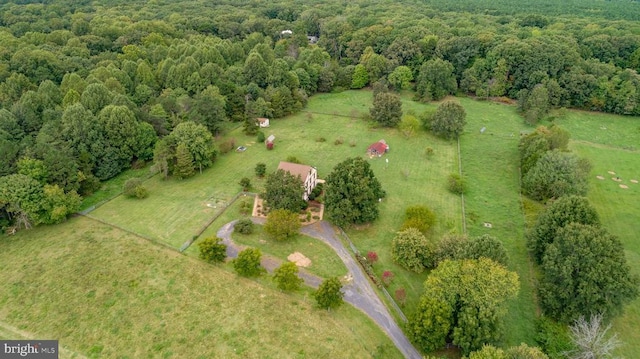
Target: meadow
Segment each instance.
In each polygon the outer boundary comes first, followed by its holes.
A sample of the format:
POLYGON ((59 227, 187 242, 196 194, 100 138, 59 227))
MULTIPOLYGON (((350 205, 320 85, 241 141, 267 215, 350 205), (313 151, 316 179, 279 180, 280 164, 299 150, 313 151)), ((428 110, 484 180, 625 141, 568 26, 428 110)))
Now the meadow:
MULTIPOLYGON (((230 265, 214 266, 81 216, 60 225, 26 231, 0 241, 0 271, 5 279, 0 287, 0 321, 18 329, 31 338, 58 338, 62 346, 91 358, 116 358, 153 357, 172 358, 303 358, 336 357, 370 358, 379 355, 395 358, 402 357, 374 322, 348 304, 330 312, 316 309, 307 289, 293 295, 280 293, 270 279, 248 280, 231 273, 230 265)), ((0 336, 15 335, 0 331, 0 336)))

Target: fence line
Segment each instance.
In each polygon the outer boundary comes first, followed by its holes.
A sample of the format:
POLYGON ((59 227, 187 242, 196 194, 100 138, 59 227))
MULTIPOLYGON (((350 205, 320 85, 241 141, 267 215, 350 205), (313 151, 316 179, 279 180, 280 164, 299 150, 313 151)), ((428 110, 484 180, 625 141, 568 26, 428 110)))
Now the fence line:
POLYGON ((218 218, 242 195, 243 197, 248 196, 254 197, 258 194, 250 192, 239 192, 227 203, 225 204, 223 208, 219 211, 204 225, 200 228, 192 238, 188 240, 180 247, 179 251, 183 252, 191 246, 195 240, 201 236, 204 231, 218 218))
MULTIPOLYGON (((464 193, 461 193, 461 211, 462 215, 463 233, 465 234, 467 233, 466 224, 466 217, 465 208, 464 193)), ((459 175, 461 180, 463 180, 462 169, 461 157, 460 142, 459 135, 457 139, 458 155, 459 175)))
MULTIPOLYGON (((99 202, 79 212, 77 212, 77 214, 82 215, 86 215, 103 205, 122 195, 123 191, 122 190, 120 191, 114 195, 99 202)), ((143 183, 149 180, 155 176, 159 174, 159 172, 153 173, 150 170, 150 173, 144 176, 139 177, 143 179, 143 183)), ((134 178, 136 177, 132 177, 130 178, 134 178)))
MULTIPOLYGON (((380 287, 380 288, 397 313, 400 318, 406 323, 408 320, 402 310, 388 292, 384 286, 380 287)), ((344 239, 345 238, 352 250, 355 255, 360 255, 360 252, 350 239, 344 230, 340 227, 338 227, 344 239)), ((361 265, 359 261, 357 261, 359 265, 361 265)))

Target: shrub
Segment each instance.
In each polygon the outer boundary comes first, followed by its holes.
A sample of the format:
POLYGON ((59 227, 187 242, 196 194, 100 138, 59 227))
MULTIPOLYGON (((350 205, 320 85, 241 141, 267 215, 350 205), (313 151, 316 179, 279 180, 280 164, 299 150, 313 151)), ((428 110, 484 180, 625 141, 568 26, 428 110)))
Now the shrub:
POLYGON ((253 207, 251 202, 246 200, 242 200, 240 204, 240 213, 244 215, 248 215, 251 212, 252 208, 253 207))
POLYGON ((342 137, 340 137, 338 138, 334 141, 335 146, 336 145, 340 145, 344 143, 344 139, 342 137))
POLYGON ((266 171, 266 164, 264 163, 257 163, 255 167, 255 172, 256 176, 261 177, 262 177, 265 175, 266 171))
POLYGON ((341 291, 342 285, 340 280, 336 277, 324 280, 320 285, 318 289, 313 295, 319 307, 328 310, 340 306, 343 302, 343 294, 341 291))
POLYGON ((535 341, 546 354, 552 359, 556 359, 565 358, 564 353, 573 348, 567 325, 560 324, 545 316, 540 316, 535 323, 535 341))
POLYGON ((433 148, 431 147, 427 147, 425 150, 425 155, 427 158, 431 158, 433 156, 434 152, 433 148))
POLYGON ((378 260, 379 259, 377 253, 373 251, 369 251, 367 254, 367 259, 372 265, 376 263, 378 260))
POLYGON ((222 239, 218 238, 208 237, 201 241, 198 245, 200 251, 199 256, 202 259, 210 263, 215 262, 221 262, 225 260, 226 256, 226 245, 222 244, 222 239))
POLYGON ((268 142, 266 146, 267 150, 273 150, 274 146, 273 142, 268 142))
POLYGON ((322 193, 324 186, 322 183, 318 183, 316 186, 309 195, 309 197, 308 197, 310 201, 316 200, 322 193))
POLYGON ((387 270, 388 271, 384 271, 382 277, 382 281, 387 288, 391 283, 393 280, 395 276, 392 272, 387 270))
POLYGON ((257 142, 260 143, 264 142, 266 138, 264 133, 262 131, 258 131, 256 137, 257 142))
POLYGON ((235 224, 234 231, 235 232, 246 235, 252 234, 254 230, 254 226, 253 222, 249 219, 241 219, 235 224))
POLYGON ((233 262, 234 268, 238 274, 249 277, 256 276, 260 275, 264 269, 260 267, 261 254, 261 250, 254 248, 247 248, 239 253, 237 258, 233 262))
POLYGON ((142 184, 143 182, 141 178, 134 177, 129 179, 124 183, 123 190, 124 195, 131 198, 135 197, 136 198, 144 198, 148 196, 148 193, 146 189, 142 184))
POLYGON ((249 178, 245 177, 244 177, 239 181, 239 185, 241 185, 243 191, 247 191, 249 190, 251 186, 251 182, 249 178))
POLYGON ((372 281, 378 288, 382 288, 382 284, 380 280, 376 275, 371 264, 367 259, 367 258, 358 253, 357 255, 356 253, 356 258, 364 270, 372 281))
POLYGON ((434 213, 426 206, 417 205, 409 207, 405 210, 405 220, 401 228, 403 230, 409 228, 415 228, 421 232, 422 234, 426 234, 429 230, 436 222, 436 217, 434 213))
POLYGON ((292 262, 286 262, 274 270, 274 279, 277 283, 277 287, 281 290, 286 291, 294 291, 300 288, 300 286, 304 279, 298 277, 299 270, 296 264, 292 262))
POLYGON ((463 195, 466 191, 466 182, 460 175, 456 173, 453 173, 448 176, 448 190, 453 193, 459 195, 463 195))
POLYGON ((219 144, 219 152, 223 154, 225 154, 229 152, 235 148, 235 144, 236 144, 235 138, 231 138, 219 144))
POLYGON ((394 294, 396 300, 400 305, 400 306, 404 307, 406 300, 407 295, 405 289, 401 287, 396 290, 394 294))
POLYGON ((286 162, 294 163, 299 164, 303 163, 295 156, 289 156, 286 158, 286 162))
POLYGON ((148 197, 148 190, 143 186, 141 185, 135 188, 135 197, 139 199, 143 199, 147 197, 148 197))

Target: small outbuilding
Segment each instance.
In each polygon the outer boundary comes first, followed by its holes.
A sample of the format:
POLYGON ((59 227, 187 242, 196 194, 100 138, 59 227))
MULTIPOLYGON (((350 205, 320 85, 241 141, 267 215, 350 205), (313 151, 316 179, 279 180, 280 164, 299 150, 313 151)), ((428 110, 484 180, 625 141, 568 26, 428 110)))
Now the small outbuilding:
POLYGON ((266 147, 268 150, 272 150, 274 145, 275 137, 274 135, 270 135, 265 141, 266 147))
POLYGON ((367 150, 367 154, 371 157, 375 156, 380 157, 389 151, 389 146, 384 139, 381 139, 381 140, 377 142, 370 145, 367 150))
POLYGON ((270 122, 268 118, 257 118, 256 121, 256 125, 260 127, 261 128, 265 128, 269 127, 270 123, 270 122))

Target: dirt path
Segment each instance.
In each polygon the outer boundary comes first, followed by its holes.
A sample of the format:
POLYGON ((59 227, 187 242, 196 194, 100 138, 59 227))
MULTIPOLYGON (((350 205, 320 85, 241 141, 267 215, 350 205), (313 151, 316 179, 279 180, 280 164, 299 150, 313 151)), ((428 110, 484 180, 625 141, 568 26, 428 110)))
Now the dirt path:
MULTIPOLYGON (((406 337, 376 293, 368 279, 358 264, 339 239, 334 229, 328 222, 321 221, 302 228, 302 233, 322 241, 329 245, 343 261, 351 278, 351 282, 343 286, 344 300, 365 313, 376 322, 391 339, 406 358, 413 359, 423 358, 406 337)), ((235 243, 230 239, 236 220, 224 225, 217 233, 218 237, 223 239, 223 243, 227 246, 227 256, 234 258, 244 247, 235 243)), ((323 279, 301 269, 299 275, 309 286, 317 288, 323 279)), ((280 265, 281 261, 275 258, 263 256, 262 265, 270 272, 280 265)), ((264 219, 253 218, 253 222, 260 224, 264 223, 264 219)))

